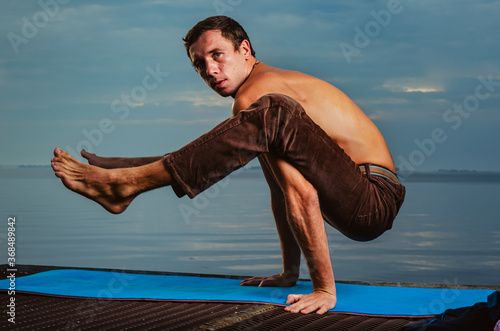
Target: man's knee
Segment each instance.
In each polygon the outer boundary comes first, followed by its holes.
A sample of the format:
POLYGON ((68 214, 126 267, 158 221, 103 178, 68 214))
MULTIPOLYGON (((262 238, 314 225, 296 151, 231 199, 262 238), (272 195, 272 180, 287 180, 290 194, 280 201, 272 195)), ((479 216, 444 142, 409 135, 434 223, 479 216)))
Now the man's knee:
POLYGON ((319 202, 317 192, 315 188, 309 182, 304 179, 300 179, 295 181, 289 182, 287 184, 284 188, 284 194, 287 205, 292 208, 299 208, 305 210, 311 208, 319 208, 319 202))
POLYGON ((290 110, 297 110, 302 111, 303 109, 300 103, 294 99, 286 95, 277 93, 271 93, 262 96, 251 105, 248 109, 259 108, 263 107, 264 108, 275 108, 280 109, 282 106, 290 110))

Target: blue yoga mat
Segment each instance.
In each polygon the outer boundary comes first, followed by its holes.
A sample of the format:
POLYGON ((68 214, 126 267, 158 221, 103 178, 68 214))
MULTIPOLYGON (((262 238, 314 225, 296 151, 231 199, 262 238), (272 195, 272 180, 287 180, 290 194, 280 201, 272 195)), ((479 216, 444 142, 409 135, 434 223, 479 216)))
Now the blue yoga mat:
MULTIPOLYGON (((288 288, 239 286, 239 280, 223 278, 143 274, 82 270, 63 269, 44 272, 15 279, 15 291, 59 296, 108 299, 117 299, 191 301, 245 302, 285 305, 288 294, 307 294, 313 292, 310 281, 299 281, 296 286, 288 288)), ((446 309, 470 306, 477 302, 486 302, 488 296, 494 290, 472 289, 438 289, 359 285, 338 283, 336 287, 338 300, 337 306, 331 311, 376 316, 427 316, 441 313, 446 309)), ((9 290, 10 279, 0 280, 0 290, 9 290)))

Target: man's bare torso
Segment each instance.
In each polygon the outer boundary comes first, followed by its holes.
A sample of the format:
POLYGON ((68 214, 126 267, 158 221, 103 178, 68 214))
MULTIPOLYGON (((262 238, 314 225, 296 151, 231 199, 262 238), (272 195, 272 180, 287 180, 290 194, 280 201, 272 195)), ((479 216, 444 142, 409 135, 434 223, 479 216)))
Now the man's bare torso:
POLYGON ((371 163, 383 166, 394 171, 394 165, 386 143, 381 133, 374 124, 348 96, 331 84, 311 76, 297 72, 282 70, 261 63, 256 66, 246 82, 238 89, 233 106, 233 115, 244 109, 265 94, 276 93, 287 95, 300 103, 311 118, 317 124, 347 153, 356 164, 371 163))

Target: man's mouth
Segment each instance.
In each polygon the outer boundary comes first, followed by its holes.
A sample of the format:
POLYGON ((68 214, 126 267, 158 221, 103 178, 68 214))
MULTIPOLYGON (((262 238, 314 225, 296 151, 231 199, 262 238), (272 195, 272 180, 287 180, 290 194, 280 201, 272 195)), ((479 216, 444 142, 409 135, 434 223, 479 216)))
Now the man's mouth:
POLYGON ((219 80, 214 82, 214 86, 217 88, 222 88, 225 83, 225 80, 219 80))

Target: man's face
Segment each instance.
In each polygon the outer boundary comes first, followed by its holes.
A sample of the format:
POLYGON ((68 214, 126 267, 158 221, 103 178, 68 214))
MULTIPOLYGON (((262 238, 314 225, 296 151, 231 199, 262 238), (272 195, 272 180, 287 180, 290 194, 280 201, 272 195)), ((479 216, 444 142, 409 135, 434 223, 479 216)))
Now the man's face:
POLYGON ((197 41, 190 47, 189 52, 191 60, 197 71, 206 83, 216 92, 223 97, 234 96, 247 77, 247 72, 246 61, 249 57, 250 51, 246 46, 245 41, 236 51, 232 42, 224 37, 219 30, 209 30, 201 35, 197 41))

